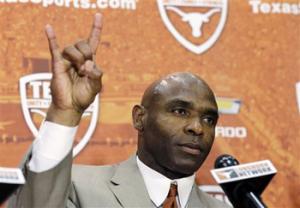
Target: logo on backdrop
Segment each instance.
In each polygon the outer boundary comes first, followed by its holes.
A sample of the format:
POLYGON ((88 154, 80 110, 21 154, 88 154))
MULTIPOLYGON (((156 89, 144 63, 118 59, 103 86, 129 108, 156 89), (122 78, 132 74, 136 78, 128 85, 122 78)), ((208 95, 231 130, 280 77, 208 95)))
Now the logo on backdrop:
POLYGON ((230 98, 220 97, 218 97, 216 98, 219 111, 219 113, 224 114, 238 114, 240 110, 241 105, 241 101, 240 99, 230 98))
MULTIPOLYGON (((232 98, 218 97, 216 98, 219 111, 220 114, 227 115, 235 115, 239 113, 241 106, 242 102, 240 99, 232 98)), ((228 138, 232 138, 245 139, 247 136, 247 131, 246 127, 242 126, 218 126, 220 125, 216 126, 215 133, 216 137, 228 138)))
MULTIPOLYGON (((21 77, 19 81, 19 87, 21 100, 21 104, 24 117, 27 124, 30 130, 35 137, 37 136, 40 123, 45 119, 46 115, 46 111, 50 105, 51 101, 50 86, 50 82, 52 75, 51 73, 35 73, 37 74, 32 74, 21 77)), ((84 112, 83 117, 90 117, 89 125, 85 133, 73 150, 73 155, 76 156, 86 145, 90 139, 96 127, 98 118, 99 106, 99 95, 97 95, 94 101, 84 112)))
POLYGON ((213 1, 209 0, 157 0, 159 11, 162 19, 164 23, 167 28, 179 43, 181 44, 187 49, 197 54, 201 54, 210 48, 216 42, 220 35, 224 27, 226 21, 228 8, 227 7, 227 0, 217 0, 213 1))

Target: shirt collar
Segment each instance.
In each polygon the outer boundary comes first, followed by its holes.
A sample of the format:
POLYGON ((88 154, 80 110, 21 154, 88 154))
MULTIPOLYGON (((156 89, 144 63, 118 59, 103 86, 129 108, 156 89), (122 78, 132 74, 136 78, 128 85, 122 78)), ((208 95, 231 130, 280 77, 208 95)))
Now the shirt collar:
POLYGON ((137 164, 140 171, 143 177, 148 193, 150 198, 157 207, 161 206, 162 204, 165 200, 168 194, 170 187, 171 183, 175 183, 177 184, 178 194, 178 198, 180 206, 180 207, 184 208, 186 205, 194 183, 195 175, 195 174, 192 175, 187 177, 178 179, 172 180, 168 178, 156 171, 145 165, 137 156, 137 164))

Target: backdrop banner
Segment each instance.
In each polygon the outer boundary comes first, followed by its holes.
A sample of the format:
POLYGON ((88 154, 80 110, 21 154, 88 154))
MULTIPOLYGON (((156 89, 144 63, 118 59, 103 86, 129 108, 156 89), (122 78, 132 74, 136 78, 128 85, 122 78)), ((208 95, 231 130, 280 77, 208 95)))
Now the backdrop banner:
POLYGON ((75 162, 96 165, 110 164, 124 160, 136 151, 137 135, 131 123, 131 108, 140 101, 143 92, 152 81, 171 72, 186 71, 196 73, 207 81, 216 94, 221 117, 217 126, 215 143, 207 160, 197 173, 197 182, 201 188, 221 199, 226 199, 210 174, 216 156, 226 153, 233 155, 242 163, 269 159, 279 171, 263 194, 264 202, 271 207, 283 207, 296 208, 300 207, 300 165, 299 161, 300 133, 300 0, 246 0, 240 1, 216 0, 0 0, 0 166, 9 167, 17 167, 22 157, 33 141, 51 100, 49 86, 51 75, 50 55, 44 30, 45 24, 51 24, 54 28, 61 48, 88 36, 95 12, 101 12, 104 16, 104 27, 96 59, 98 64, 104 70, 102 93, 86 111, 79 127, 74 148, 75 162))

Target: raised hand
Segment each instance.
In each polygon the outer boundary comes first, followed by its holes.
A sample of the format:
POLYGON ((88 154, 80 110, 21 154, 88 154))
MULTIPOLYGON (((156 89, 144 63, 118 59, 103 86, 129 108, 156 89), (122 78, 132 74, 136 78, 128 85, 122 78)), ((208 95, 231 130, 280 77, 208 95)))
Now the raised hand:
POLYGON ((102 17, 98 12, 95 16, 93 25, 88 39, 80 41, 68 47, 64 48, 63 52, 60 51, 53 28, 48 24, 45 29, 49 44, 49 48, 52 56, 52 70, 53 76, 51 82, 52 103, 48 111, 46 120, 61 124, 63 125, 72 126, 78 125, 82 114, 87 107, 92 103, 96 95, 101 89, 102 85, 101 81, 102 73, 96 65, 94 61, 98 45, 99 45, 102 26, 102 17))

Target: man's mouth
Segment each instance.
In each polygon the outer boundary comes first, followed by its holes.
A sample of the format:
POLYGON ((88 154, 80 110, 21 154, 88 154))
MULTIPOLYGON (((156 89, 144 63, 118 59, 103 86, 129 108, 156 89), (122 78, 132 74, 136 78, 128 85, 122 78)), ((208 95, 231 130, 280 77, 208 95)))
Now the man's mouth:
POLYGON ((200 146, 195 144, 189 143, 185 144, 180 145, 181 150, 187 153, 194 155, 199 155, 201 154, 201 150, 200 146))

